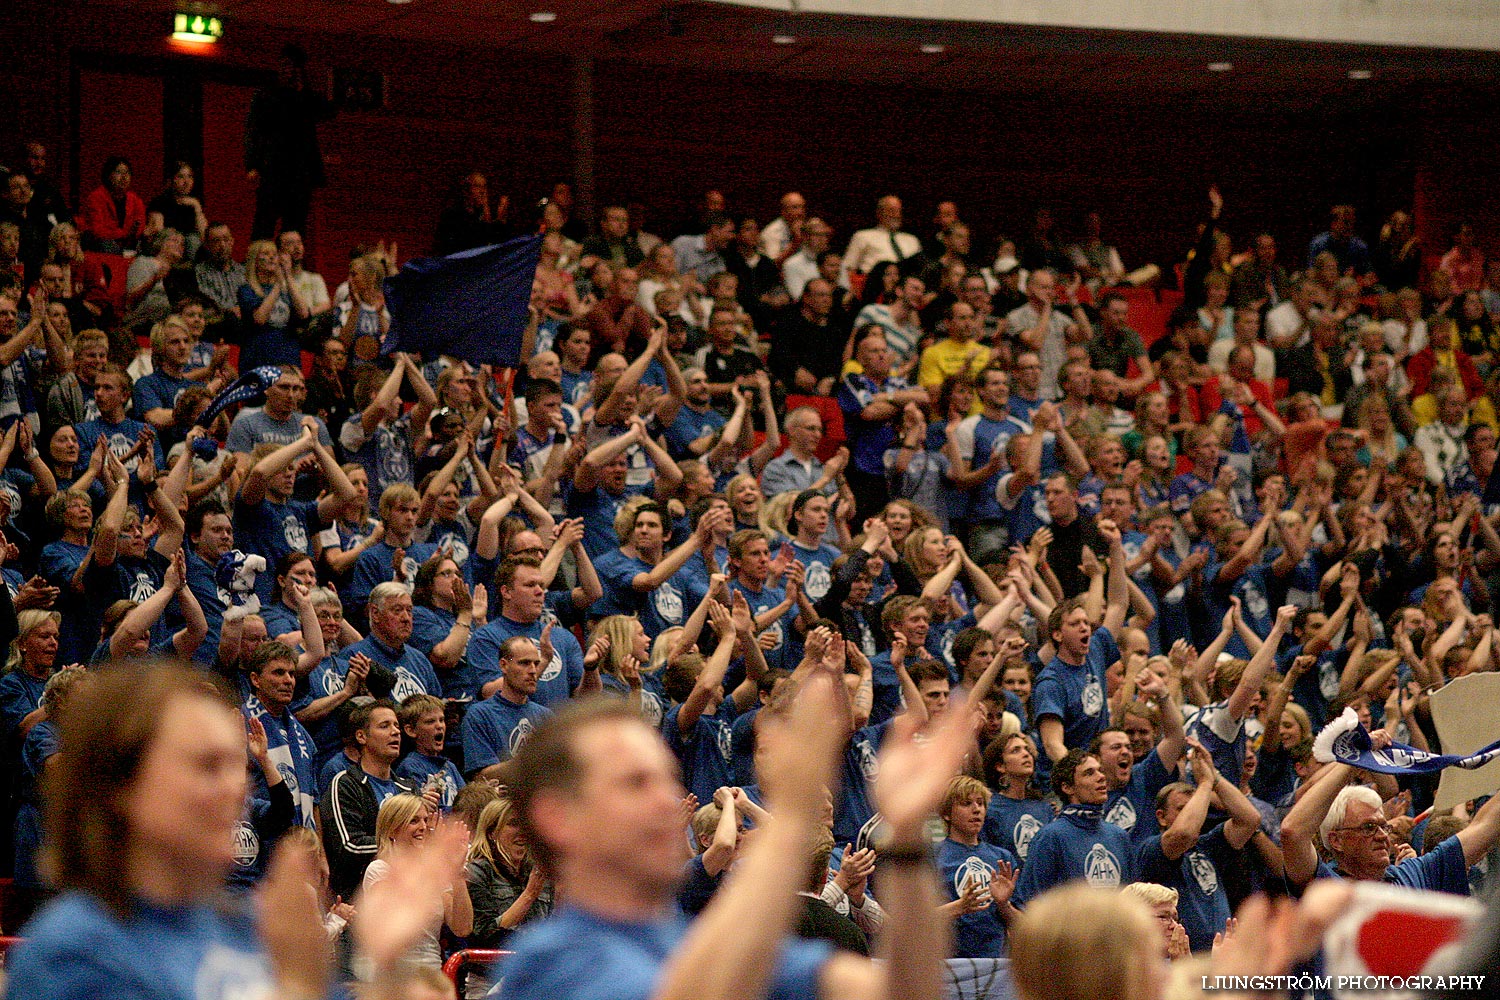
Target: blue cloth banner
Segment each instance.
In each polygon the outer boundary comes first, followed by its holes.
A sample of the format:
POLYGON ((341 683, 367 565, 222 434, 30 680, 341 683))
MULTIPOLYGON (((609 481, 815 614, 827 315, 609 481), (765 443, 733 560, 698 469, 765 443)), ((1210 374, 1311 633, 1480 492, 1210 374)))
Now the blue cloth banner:
POLYGON ((1338 718, 1329 723, 1317 736, 1314 746, 1314 758, 1321 763, 1339 762, 1373 772, 1392 774, 1410 774, 1433 773, 1452 766, 1470 770, 1479 768, 1500 756, 1500 741, 1495 742, 1472 754, 1464 755, 1435 754, 1402 744, 1394 743, 1380 749, 1374 749, 1369 733, 1359 723, 1357 714, 1350 707, 1338 718))
POLYGON ((443 353, 472 363, 514 368, 519 366, 522 336, 525 329, 542 240, 537 234, 444 257, 412 259, 384 284, 385 300, 392 319, 381 352, 407 351, 431 358, 443 353))
POLYGON ((263 403, 266 390, 280 378, 283 370, 273 364, 252 369, 242 374, 216 397, 195 422, 196 426, 208 428, 216 418, 231 406, 241 402, 263 403))

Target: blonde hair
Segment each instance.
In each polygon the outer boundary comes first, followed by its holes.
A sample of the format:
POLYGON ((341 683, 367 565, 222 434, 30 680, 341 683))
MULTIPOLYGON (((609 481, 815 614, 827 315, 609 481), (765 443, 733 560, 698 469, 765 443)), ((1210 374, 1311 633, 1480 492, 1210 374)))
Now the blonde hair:
POLYGON ((151 328, 150 335, 150 343, 153 352, 165 350, 167 335, 174 329, 180 330, 188 336, 191 343, 193 338, 186 322, 176 315, 169 315, 151 328))
POLYGON ((35 609, 27 609, 16 613, 18 632, 9 645, 4 668, 4 673, 10 673, 20 666, 22 658, 21 645, 32 631, 49 621, 60 628, 61 616, 60 612, 35 609))
POLYGON ((601 635, 607 635, 610 641, 605 668, 608 673, 618 676, 620 663, 633 647, 635 630, 638 623, 637 617, 630 615, 611 615, 599 620, 589 636, 589 646, 601 635))
POLYGON ((799 493, 798 491, 785 491, 770 498, 762 504, 758 520, 760 530, 766 534, 769 540, 773 538, 790 538, 791 509, 799 493))
POLYGON ((1145 903, 1133 896, 1076 882, 1046 893, 1031 902, 1010 928, 1011 974, 1019 1000, 1094 1000, 1100 996, 1118 1000, 1153 1000, 1151 965, 1161 961, 1161 931, 1145 903))
POLYGON ((514 805, 508 798, 501 796, 486 803, 479 812, 467 854, 467 860, 472 861, 483 859, 497 866, 502 865, 518 871, 526 858, 512 860, 495 841, 495 837, 514 816, 514 805))
POLYGON ((706 848, 702 843, 705 838, 712 840, 722 816, 722 810, 716 802, 710 802, 698 809, 693 815, 690 822, 690 826, 692 834, 692 847, 695 854, 701 855, 706 848))
POLYGON ((678 637, 684 629, 680 626, 671 626, 661 632, 655 639, 652 644, 649 668, 653 673, 659 671, 666 666, 669 657, 678 637))
POLYGON ((1148 882, 1136 882, 1124 886, 1121 891, 1123 895, 1137 898, 1149 906, 1155 906, 1167 903, 1177 906, 1179 899, 1179 894, 1178 890, 1159 884, 1148 882))
POLYGON ((951 779, 946 793, 939 809, 939 815, 945 822, 949 821, 954 806, 977 799, 988 805, 992 793, 980 780, 969 775, 958 775, 951 779))
POLYGON ((621 505, 613 521, 613 528, 621 545, 629 543, 642 508, 649 504, 661 508, 657 512, 662 521, 663 537, 670 536, 671 524, 665 509, 649 496, 638 495, 631 498, 621 505))
POLYGON ((258 261, 264 250, 270 249, 274 256, 277 252, 274 242, 267 240, 258 240, 250 243, 246 250, 245 265, 245 274, 246 282, 254 291, 258 295, 266 295, 267 289, 261 286, 258 275, 258 261))
POLYGON ((377 846, 377 858, 385 858, 393 846, 397 833, 409 824, 412 819, 420 815, 428 809, 427 803, 419 796, 407 793, 398 793, 387 798, 380 806, 376 823, 375 837, 377 846))
POLYGON ((902 559, 920 579, 928 579, 941 568, 941 564, 929 567, 924 563, 921 552, 926 534, 931 531, 937 531, 942 536, 941 529, 934 525, 919 525, 914 522, 913 528, 902 544, 902 559))

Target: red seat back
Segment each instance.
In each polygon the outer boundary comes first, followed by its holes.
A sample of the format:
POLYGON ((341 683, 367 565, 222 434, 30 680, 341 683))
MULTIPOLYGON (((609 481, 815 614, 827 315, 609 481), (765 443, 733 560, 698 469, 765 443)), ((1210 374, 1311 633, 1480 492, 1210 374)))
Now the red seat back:
POLYGON ((108 280, 108 295, 110 304, 117 315, 123 314, 127 288, 126 277, 130 260, 122 255, 85 251, 85 259, 102 267, 108 280))
POLYGON ((818 411, 823 422, 824 434, 819 448, 816 453, 820 461, 828 461, 847 440, 842 413, 835 399, 825 396, 788 395, 785 399, 783 415, 803 406, 812 407, 818 411))

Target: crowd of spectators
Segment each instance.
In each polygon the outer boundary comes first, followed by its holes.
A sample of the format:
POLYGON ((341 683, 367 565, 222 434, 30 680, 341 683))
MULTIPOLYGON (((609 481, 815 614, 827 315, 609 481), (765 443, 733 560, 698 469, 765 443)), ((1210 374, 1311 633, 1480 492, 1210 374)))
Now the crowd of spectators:
MULTIPOLYGON (((641 206, 614 205, 577 220, 566 184, 550 192, 521 371, 507 375, 456 357, 380 353, 390 321, 381 286, 399 264, 394 244, 353 247, 347 281, 330 291, 299 232, 315 178, 276 159, 285 135, 259 143, 257 233, 243 253, 183 162, 149 203, 134 192, 131 163, 113 156, 75 212, 52 180, 39 142, 8 171, 0 224, 0 629, 9 649, 0 694, 8 932, 59 888, 68 890, 32 927, 42 943, 79 926, 80 891, 126 913, 160 888, 123 860, 114 889, 95 867, 113 815, 123 855, 169 838, 125 791, 226 751, 238 776, 221 877, 231 893, 280 890, 272 848, 286 840, 321 858, 319 933, 341 943, 344 975, 369 981, 394 944, 347 932, 360 910, 408 891, 425 844, 463 853, 444 815, 464 819, 467 869, 453 869, 399 943, 406 965, 434 970, 453 949, 521 947, 505 987, 515 996, 588 996, 614 941, 599 919, 641 920, 663 899, 714 928, 714 947, 771 976, 756 918, 848 952, 934 957, 923 935, 950 934, 943 952, 977 959, 1048 947, 1050 892, 1072 881, 1114 891, 1115 920, 1146 919, 1167 959, 1208 951, 1256 893, 1298 896, 1316 878, 1370 879, 1467 895, 1500 831, 1494 800, 1432 813, 1435 776, 1395 779, 1313 759, 1313 735, 1347 708, 1380 740, 1439 749, 1428 698, 1446 684, 1500 665, 1491 591, 1500 581, 1500 503, 1487 493, 1500 425, 1500 276, 1463 225, 1447 253, 1425 253, 1400 210, 1374 235, 1343 205, 1303 249, 1230 225, 1217 189, 1160 294, 1175 306, 1155 339, 1132 329, 1133 279, 1093 213, 1070 243, 1047 211, 982 255, 953 201, 918 235, 894 195, 878 200, 872 227, 840 237, 796 191, 768 219, 708 192, 697 227, 672 239, 644 232, 641 206), (279 366, 262 402, 199 421, 237 371, 279 366), (163 658, 189 664, 239 705, 244 739, 186 672, 140 667, 163 658), (117 777, 102 814, 89 813, 87 763, 117 777), (653 889, 627 905, 611 895, 620 870, 653 889), (947 901, 928 904, 912 872, 933 865, 947 901), (123 298, 111 293, 108 266, 126 267, 123 298)), ((438 222, 433 245, 451 253, 518 232, 476 171, 438 222)), ((293 64, 256 112, 319 117, 293 64)), ((827 951, 788 951, 773 988, 807 989, 827 951)), ((49 975, 21 948, 14 980, 39 997, 49 975)), ((152 809, 193 809, 188 791, 155 789, 152 809)), ((707 943, 689 933, 682 964, 708 973, 707 943)), ((655 968, 637 955, 619 973, 652 985, 655 968)), ((1016 958, 1017 987, 1035 994, 1036 967, 1016 958)), ((1055 925, 1097 904, 1074 896, 1055 925)))

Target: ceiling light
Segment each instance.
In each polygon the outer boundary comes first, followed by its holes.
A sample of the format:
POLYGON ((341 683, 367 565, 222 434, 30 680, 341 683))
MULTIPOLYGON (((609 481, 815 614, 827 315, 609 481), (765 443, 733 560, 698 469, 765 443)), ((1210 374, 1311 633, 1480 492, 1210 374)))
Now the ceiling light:
POLYGON ((924 54, 942 54, 945 50, 945 46, 941 44, 928 43, 920 46, 920 51, 924 54))
POLYGON ((556 20, 557 14, 551 11, 538 11, 529 14, 529 20, 535 23, 550 23, 556 20))
POLYGON ((772 36, 772 43, 779 45, 792 45, 796 43, 798 39, 794 36, 785 34, 780 34, 772 36))
POLYGON ((1233 70, 1233 63, 1225 61, 1212 62, 1207 65, 1208 71, 1215 73, 1226 73, 1233 70))
POLYGON ((1368 80, 1372 78, 1373 72, 1368 69, 1350 69, 1347 74, 1348 78, 1352 80, 1368 80))
POLYGON ((404 5, 408 4, 412 2, 412 0, 387 0, 388 3, 395 5, 404 5))

